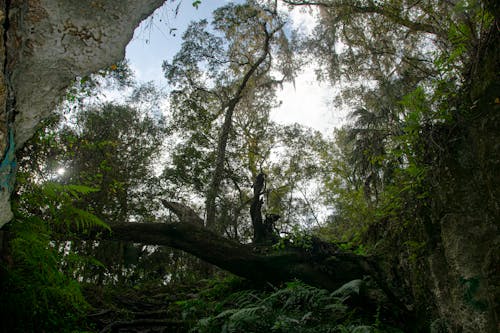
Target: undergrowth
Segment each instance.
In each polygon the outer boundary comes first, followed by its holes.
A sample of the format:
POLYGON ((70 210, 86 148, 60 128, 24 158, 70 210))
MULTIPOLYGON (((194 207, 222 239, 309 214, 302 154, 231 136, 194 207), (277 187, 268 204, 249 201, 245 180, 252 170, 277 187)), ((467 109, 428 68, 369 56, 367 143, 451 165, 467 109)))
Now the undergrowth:
POLYGON ((87 264, 87 258, 67 252, 65 244, 70 232, 59 233, 54 230, 76 229, 81 230, 91 227, 110 228, 91 213, 73 206, 74 201, 94 190, 83 186, 65 185, 50 183, 41 185, 20 182, 25 186, 22 194, 14 203, 15 218, 9 225, 9 248, 1 263, 0 296, 0 332, 82 332, 88 329, 84 319, 90 307, 82 294, 79 282, 73 278, 72 268, 87 264), (53 241, 61 237, 62 241, 53 241))
POLYGON ((295 332, 299 333, 322 332, 402 332, 396 329, 383 324, 377 314, 370 316, 349 305, 349 300, 360 295, 365 285, 364 280, 354 280, 346 284, 334 292, 315 288, 298 281, 289 282, 281 288, 275 288, 265 291, 259 290, 234 288, 234 280, 227 280, 221 282, 217 282, 199 294, 197 298, 188 300, 175 302, 171 307, 178 311, 184 320, 192 320, 191 332, 195 333, 244 332, 295 332))

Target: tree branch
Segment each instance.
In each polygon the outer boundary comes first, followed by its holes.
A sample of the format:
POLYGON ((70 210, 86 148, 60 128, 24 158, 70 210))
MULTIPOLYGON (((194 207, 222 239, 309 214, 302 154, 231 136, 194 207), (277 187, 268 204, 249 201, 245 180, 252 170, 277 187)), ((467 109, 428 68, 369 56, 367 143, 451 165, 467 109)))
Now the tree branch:
POLYGON ((178 216, 181 221, 202 225, 203 225, 203 219, 191 208, 178 202, 174 202, 166 200, 161 200, 162 204, 171 211, 178 216))
POLYGON ((352 13, 359 14, 377 14, 383 16, 393 22, 414 31, 418 31, 433 34, 442 37, 447 37, 445 33, 439 27, 426 23, 416 22, 401 16, 394 12, 382 7, 383 6, 369 5, 365 6, 357 5, 353 2, 346 2, 340 3, 329 1, 319 1, 297 0, 282 0, 287 4, 295 6, 317 6, 327 8, 331 8, 344 9, 348 10, 352 13))
POLYGON ((99 239, 123 241, 152 245, 158 245, 171 247, 184 251, 234 274, 258 283, 267 283, 277 284, 296 279, 317 287, 333 290, 352 280, 362 278, 367 275, 371 275, 391 301, 405 312, 406 308, 390 289, 375 258, 358 255, 344 251, 334 244, 312 237, 307 249, 287 246, 283 249, 276 249, 270 246, 264 246, 252 244, 241 244, 221 236, 203 226, 201 218, 195 215, 192 209, 180 203, 163 200, 164 205, 172 210, 180 219, 180 223, 136 223, 130 222, 118 223, 111 226, 111 232, 95 228, 83 237, 95 239, 98 234, 99 239))
POLYGON ((330 289, 334 289, 351 280, 363 277, 373 271, 373 265, 369 258, 341 251, 331 244, 316 240, 312 249, 308 252, 303 249, 290 248, 283 250, 275 250, 271 247, 257 246, 250 244, 240 244, 225 238, 207 229, 200 224, 183 220, 179 223, 120 223, 112 225, 112 232, 94 230, 85 237, 92 237, 99 234, 100 239, 126 241, 151 245, 162 245, 182 250, 234 274, 261 283, 269 282, 276 284, 296 278, 315 286, 330 289))
POLYGON ((247 71, 241 81, 234 96, 228 101, 224 107, 225 111, 224 122, 221 129, 217 149, 217 155, 212 180, 207 194, 206 205, 206 223, 207 227, 212 228, 214 227, 216 211, 215 203, 220 184, 223 177, 224 165, 227 143, 232 123, 233 113, 241 99, 250 80, 257 70, 266 59, 270 52, 270 44, 273 37, 285 24, 281 24, 271 31, 267 31, 267 26, 265 23, 262 25, 265 36, 262 53, 253 65, 247 71))

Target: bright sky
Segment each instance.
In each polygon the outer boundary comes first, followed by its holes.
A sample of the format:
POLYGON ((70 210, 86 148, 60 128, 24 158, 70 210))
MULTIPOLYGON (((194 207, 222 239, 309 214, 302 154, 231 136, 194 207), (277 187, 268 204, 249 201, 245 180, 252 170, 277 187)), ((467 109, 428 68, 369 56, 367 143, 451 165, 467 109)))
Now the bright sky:
MULTIPOLYGON (((134 37, 127 47, 126 56, 135 74, 136 79, 142 82, 153 81, 160 87, 168 88, 161 67, 164 60, 171 60, 180 48, 182 41, 181 37, 189 22, 206 18, 210 21, 211 12, 228 1, 203 0, 198 9, 194 8, 191 0, 182 0, 176 17, 174 13, 176 4, 168 2, 154 13, 152 17, 146 20, 136 29, 134 37)), ((290 83, 284 85, 283 90, 278 93, 278 97, 282 102, 282 106, 271 113, 271 117, 274 121, 284 124, 299 123, 319 130, 326 134, 331 132, 333 128, 343 123, 345 115, 333 109, 330 102, 333 98, 334 89, 325 83, 318 83, 315 78, 313 66, 307 66, 295 81, 295 85, 290 83)), ((298 9, 294 9, 291 14, 294 26, 309 32, 314 23, 314 17, 309 13, 302 12, 298 9)))

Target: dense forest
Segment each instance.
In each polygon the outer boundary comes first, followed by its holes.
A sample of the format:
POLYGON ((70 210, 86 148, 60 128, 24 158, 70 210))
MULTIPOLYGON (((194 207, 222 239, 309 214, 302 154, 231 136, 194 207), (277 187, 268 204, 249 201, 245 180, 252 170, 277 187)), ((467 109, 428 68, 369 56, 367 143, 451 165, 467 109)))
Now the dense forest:
MULTIPOLYGON (((151 83, 137 83, 126 59, 89 74, 73 77, 62 98, 39 123, 34 136, 14 149, 14 131, 1 127, 18 117, 14 111, 0 114, 0 139, 7 138, 8 145, 0 145, 0 190, 10 196, 13 217, 0 230, 0 332, 498 332, 500 326, 500 5, 495 1, 465 0, 355 0, 250 0, 220 3, 210 20, 192 21, 182 36, 182 45, 173 59, 164 61, 161 69, 169 88, 167 93, 151 83), (349 110, 348 122, 327 135, 299 124, 283 125, 272 120, 271 113, 281 103, 276 96, 285 83, 293 83, 303 68, 314 65, 318 79, 338 89, 330 111, 349 110), (289 10, 294 8, 317 13, 314 31, 308 35, 290 25, 289 10), (112 102, 99 98, 104 90, 116 89, 123 98, 112 102)), ((86 41, 96 37, 68 24, 68 31, 86 41)), ((4 30, 19 23, 12 9, 4 20, 4 30)), ((4 76, 9 72, 17 63, 5 61, 4 76)), ((108 9, 97 0, 92 5, 97 12, 108 9)), ((205 1, 189 1, 194 7, 202 7, 205 1)), ((7 111, 17 101, 7 98, 7 111)))

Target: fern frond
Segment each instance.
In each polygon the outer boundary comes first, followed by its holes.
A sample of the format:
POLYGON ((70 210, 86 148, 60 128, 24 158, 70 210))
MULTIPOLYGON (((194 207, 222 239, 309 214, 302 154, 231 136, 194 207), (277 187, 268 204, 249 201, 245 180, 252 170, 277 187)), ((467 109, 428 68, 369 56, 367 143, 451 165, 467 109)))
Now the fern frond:
POLYGON ((235 305, 239 307, 246 307, 257 302, 260 302, 262 299, 258 296, 258 292, 253 290, 244 290, 231 294, 225 301, 226 303, 235 305))
POLYGON ((52 200, 56 200, 69 199, 71 198, 76 199, 80 199, 82 196, 97 192, 99 191, 99 189, 83 185, 67 184, 62 184, 54 182, 44 182, 39 188, 42 196, 44 196, 52 200))
POLYGON ((100 219, 95 215, 89 212, 75 207, 70 208, 72 214, 73 220, 76 225, 78 229, 87 230, 85 229, 97 227, 105 229, 111 232, 111 229, 109 225, 100 219))
POLYGON ((228 319, 227 328, 229 332, 240 332, 248 326, 258 326, 263 318, 260 313, 265 313, 266 308, 263 306, 256 306, 240 309, 233 313, 228 319))
POLYGON ((231 309, 223 311, 216 316, 215 319, 221 319, 232 316, 234 313, 238 311, 238 309, 231 309))
POLYGON ((258 317, 258 312, 267 309, 263 306, 254 306, 252 307, 251 307, 240 309, 234 312, 229 318, 230 321, 236 322, 253 321, 257 319, 258 317))
POLYGON ((101 191, 97 188, 87 186, 83 185, 76 185, 70 184, 68 185, 64 185, 64 190, 68 191, 73 197, 78 198, 82 195, 86 195, 92 193, 98 192, 101 191))
POLYGON ((365 287, 365 283, 363 280, 357 279, 349 282, 343 285, 332 293, 332 296, 337 297, 343 300, 345 300, 349 298, 354 295, 360 295, 365 287))

